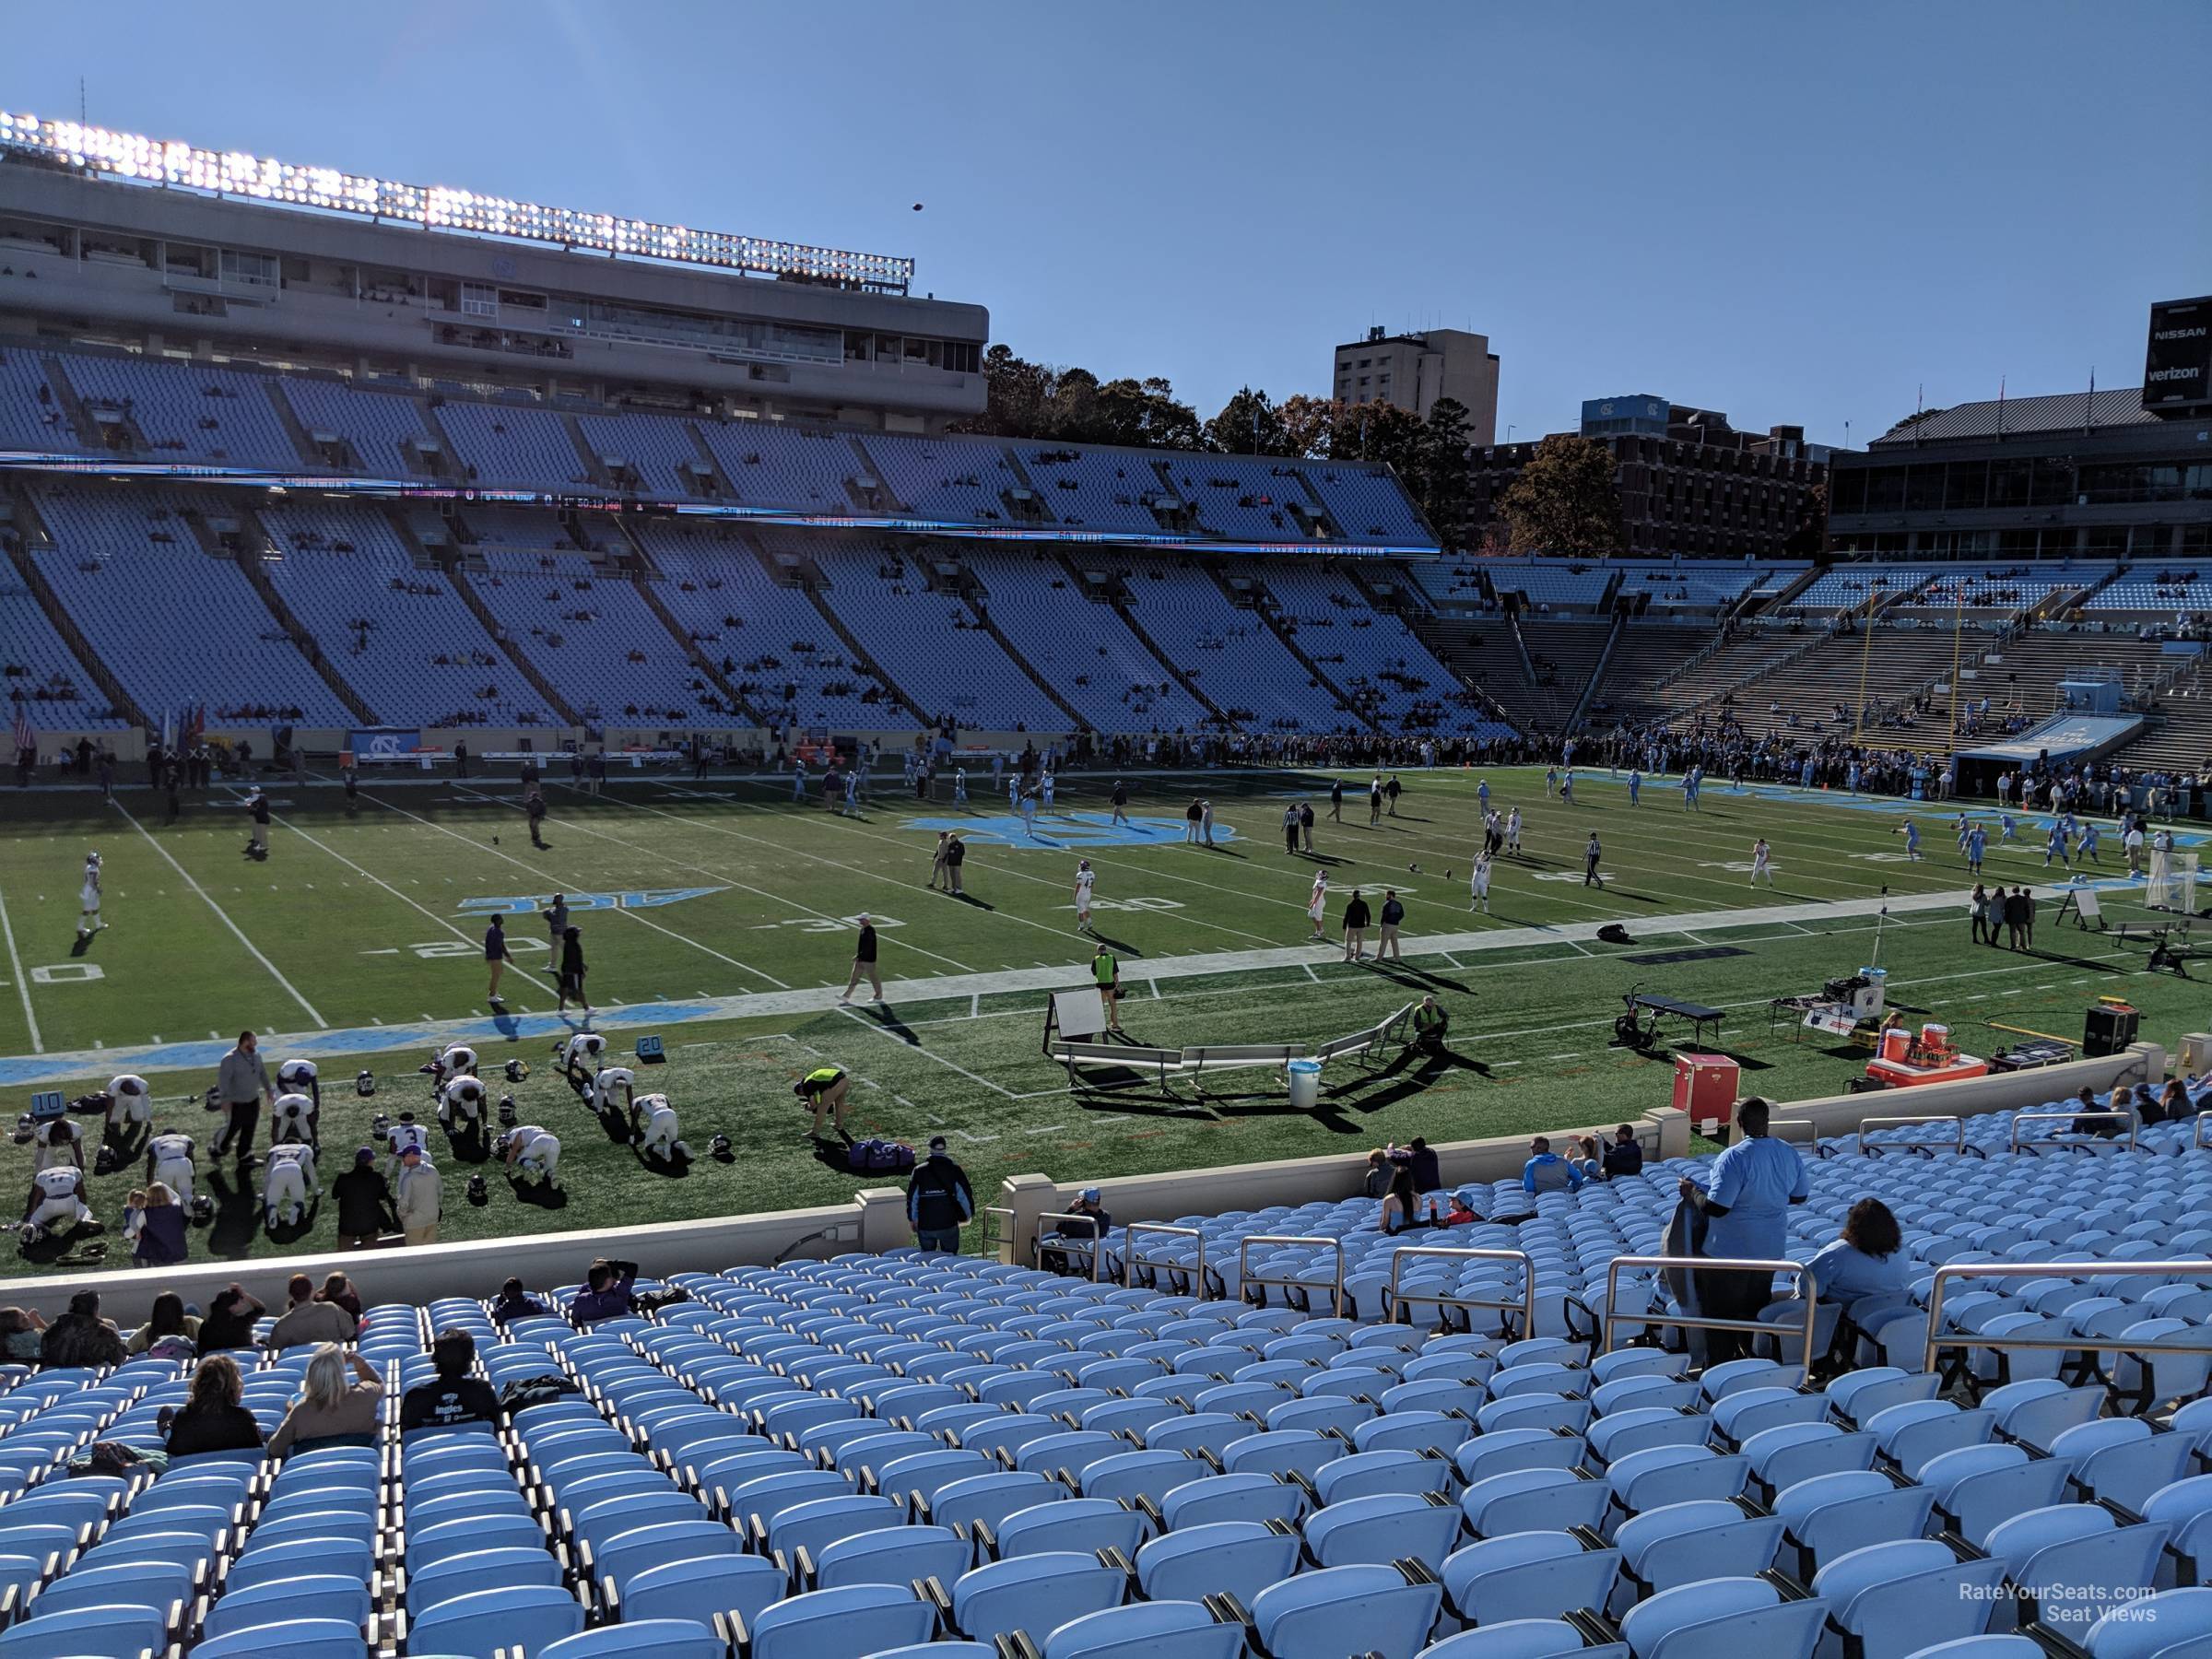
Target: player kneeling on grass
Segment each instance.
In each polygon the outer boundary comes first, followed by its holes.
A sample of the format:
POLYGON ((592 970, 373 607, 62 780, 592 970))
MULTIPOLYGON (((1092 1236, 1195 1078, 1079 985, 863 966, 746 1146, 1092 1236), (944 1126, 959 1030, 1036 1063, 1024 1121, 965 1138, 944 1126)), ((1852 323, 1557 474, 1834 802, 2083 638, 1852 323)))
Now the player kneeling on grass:
POLYGON ((81 1170, 83 1166, 82 1135, 76 1124, 66 1117, 50 1119, 39 1124, 34 1133, 34 1171, 41 1171, 64 1167, 81 1170))
POLYGON ((588 1077, 598 1071, 606 1045, 606 1038, 594 1032, 578 1032, 556 1047, 564 1073, 572 1086, 589 1088, 588 1077))
POLYGON ((145 1125, 150 1121, 150 1088, 144 1077, 125 1073, 112 1078, 107 1090, 110 1100, 107 1116, 107 1126, 111 1132, 122 1132, 133 1125, 145 1125))
POLYGON ((294 1058, 284 1061, 277 1068, 276 1077, 278 1089, 283 1092, 295 1093, 309 1096, 318 1118, 321 1103, 318 1067, 311 1061, 294 1058))
POLYGON ((27 1244, 95 1222, 91 1209, 85 1204, 82 1171, 74 1167, 58 1167, 40 1170, 34 1176, 22 1221, 22 1240, 27 1244))
POLYGON ((449 1080, 458 1076, 477 1074, 478 1065, 477 1051, 467 1045, 453 1044, 436 1055, 421 1070, 430 1077, 433 1093, 437 1092, 449 1080))
POLYGON ((429 1138, 426 1128, 417 1122, 412 1112, 402 1112, 396 1123, 391 1124, 384 1132, 388 1154, 393 1163, 388 1176, 395 1179, 401 1163, 409 1149, 427 1152, 429 1138))
POLYGON ((303 1142, 272 1146, 265 1160, 264 1181, 264 1206, 268 1227, 291 1226, 302 1219, 320 1193, 313 1148, 303 1142))
POLYGON ((630 1068, 618 1065, 602 1068, 586 1083, 583 1100, 595 1113, 618 1115, 633 1111, 636 1098, 634 1074, 630 1068))
POLYGON ((272 1108, 271 1129, 272 1146, 291 1143, 319 1146, 319 1110, 313 1099, 305 1093, 288 1092, 278 1095, 272 1108))
POLYGON ((560 1140, 540 1126, 525 1124, 505 1133, 498 1148, 511 1180, 523 1184, 547 1186, 557 1191, 561 1189, 557 1171, 560 1154, 560 1140))
POLYGON ((826 1115, 832 1117, 839 1135, 846 1138, 845 1119, 850 1078, 842 1067, 824 1065, 814 1069, 794 1086, 794 1091, 813 1112, 812 1138, 818 1141, 826 1138, 823 1133, 826 1115))
POLYGON ((632 1144, 641 1155, 669 1163, 690 1159, 691 1152, 680 1138, 677 1115, 665 1094, 655 1093, 632 1097, 629 1107, 632 1144))
POLYGON ((195 1189, 194 1142, 191 1137, 166 1125, 149 1138, 146 1154, 146 1172, 149 1182, 166 1185, 175 1194, 180 1204, 189 1207, 193 1202, 195 1189))
POLYGON ((476 1077, 464 1076, 448 1082, 441 1092, 438 1112, 439 1122, 449 1135, 477 1132, 483 1125, 487 1097, 485 1085, 476 1077))

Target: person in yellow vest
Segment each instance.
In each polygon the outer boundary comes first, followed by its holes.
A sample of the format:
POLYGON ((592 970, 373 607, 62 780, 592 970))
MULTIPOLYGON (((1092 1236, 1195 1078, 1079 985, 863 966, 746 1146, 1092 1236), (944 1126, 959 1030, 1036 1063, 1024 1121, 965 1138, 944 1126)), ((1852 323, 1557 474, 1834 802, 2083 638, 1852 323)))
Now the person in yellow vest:
POLYGON ((811 1107, 814 1116, 811 1136, 818 1141, 826 1138, 823 1132, 826 1115, 831 1118, 840 1135, 849 1139, 845 1130, 845 1115, 850 1078, 842 1067, 826 1065, 810 1070, 794 1087, 793 1091, 811 1107))
POLYGON ((1109 1030, 1118 1033, 1124 1031, 1119 1018, 1118 1007, 1122 994, 1119 982, 1118 960, 1106 944, 1101 941, 1097 947, 1091 965, 1095 983, 1104 1003, 1109 1030))
POLYGON ((1416 1007, 1412 1016, 1416 1047, 1425 1054, 1441 1054, 1444 1049, 1444 1040, 1449 1022, 1449 1016, 1441 1006, 1433 994, 1429 994, 1416 1007))

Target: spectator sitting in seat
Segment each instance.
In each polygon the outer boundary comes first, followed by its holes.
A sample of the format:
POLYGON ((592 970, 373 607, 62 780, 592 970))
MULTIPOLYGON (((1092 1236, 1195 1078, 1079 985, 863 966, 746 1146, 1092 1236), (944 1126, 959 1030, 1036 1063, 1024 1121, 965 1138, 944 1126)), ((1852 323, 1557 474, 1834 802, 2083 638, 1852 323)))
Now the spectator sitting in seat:
MULTIPOLYGON (((485 1379, 470 1374, 477 1359, 474 1339, 465 1331, 449 1327, 436 1334, 431 1350, 436 1377, 407 1390, 401 1403, 400 1426, 402 1435, 424 1428, 450 1428, 464 1424, 481 1424, 488 1430, 497 1425, 502 1416, 498 1396, 485 1379)), ((510 1281, 519 1290, 519 1281, 510 1281)))
POLYGON ((322 1287, 314 1294, 314 1300, 334 1304, 341 1308, 354 1320, 357 1329, 363 1313, 363 1303, 345 1273, 335 1271, 327 1276, 322 1287))
POLYGON ((306 1370, 301 1398, 294 1404, 267 1443, 270 1455, 276 1457, 315 1444, 371 1444, 375 1436, 384 1388, 373 1365, 358 1354, 348 1357, 337 1343, 325 1343, 316 1350, 306 1370), (346 1378, 348 1363, 356 1379, 350 1385, 346 1378))
MULTIPOLYGON (((1100 1189, 1086 1188, 1079 1194, 1067 1218, 1054 1222, 1052 1236, 1094 1241, 1102 1240, 1113 1226, 1111 1215, 1102 1208, 1100 1189)), ((1065 1273, 1091 1265, 1091 1256, 1087 1253, 1079 1256, 1047 1246, 1040 1253, 1040 1265, 1049 1271, 1065 1273)))
POLYGON ((1412 1226, 1418 1211, 1421 1190, 1416 1182, 1410 1159, 1393 1160, 1391 1183, 1382 1202, 1379 1216, 1379 1229, 1387 1237, 1412 1226))
POLYGON ((253 1347, 253 1324, 265 1311, 265 1305, 234 1282, 210 1299, 208 1313, 202 1320, 198 1338, 201 1354, 207 1355, 220 1350, 253 1347))
POLYGON ((171 1460, 199 1453, 227 1451, 260 1451, 265 1437, 253 1417, 241 1406, 242 1381, 239 1366, 226 1354, 203 1357, 193 1372, 187 1400, 181 1408, 162 1407, 158 1418, 171 1460))
POLYGON ((50 1324, 41 1341, 41 1364, 47 1369, 114 1366, 122 1363, 125 1357, 124 1343, 113 1325, 100 1316, 100 1300, 97 1292, 84 1291, 72 1296, 67 1312, 50 1324))
POLYGON ((586 1287, 574 1297, 569 1312, 579 1326, 587 1326, 607 1319, 624 1316, 635 1312, 634 1282, 639 1269, 634 1263, 603 1258, 593 1263, 587 1271, 586 1287))
POLYGON ((8 1307, 0 1309, 0 1362, 36 1364, 39 1359, 45 1322, 35 1311, 8 1307))
POLYGON ((1531 1141, 1531 1155, 1524 1164, 1522 1182, 1524 1193, 1533 1195, 1549 1192, 1576 1192, 1583 1183, 1583 1176, 1575 1166, 1553 1153, 1547 1137, 1539 1135, 1531 1141))
POLYGON ((358 1323, 342 1306, 315 1299, 313 1282, 304 1274, 293 1274, 288 1284, 289 1307, 276 1321, 267 1341, 275 1351, 312 1344, 341 1344, 352 1340, 358 1323))
POLYGON ((521 1279, 511 1276, 502 1285, 499 1295, 489 1312, 489 1316, 496 1324, 503 1325, 512 1321, 524 1318, 550 1316, 551 1310, 544 1303, 527 1293, 521 1279))
POLYGON ((131 1355, 152 1354, 159 1358, 187 1358, 196 1351, 194 1346, 202 1321, 187 1313, 182 1297, 173 1292, 162 1292, 154 1299, 147 1323, 129 1338, 125 1351, 131 1355))
MULTIPOLYGON (((2085 1084, 2078 1091, 2076 1101, 2079 1113, 2068 1127, 2071 1134, 2110 1138, 2118 1135, 2121 1123, 2119 1118, 2097 1115, 2106 1110, 2098 1105, 2092 1089, 2085 1084)), ((2113 1101, 2113 1110, 2125 1111, 2127 1100, 2123 1096, 2113 1101)))
POLYGON ((1604 1150, 1601 1179, 1609 1180, 1641 1174, 1644 1161, 1643 1150, 1631 1125, 1623 1124, 1616 1129, 1614 1141, 1604 1150))
POLYGON ((1385 1149, 1376 1148, 1369 1152, 1366 1170, 1363 1179, 1363 1195, 1369 1199, 1379 1200, 1388 1192, 1391 1183, 1392 1171, 1385 1149))
POLYGON ((1838 1239, 1818 1252, 1807 1265, 1818 1300, 1845 1302, 1874 1295, 1900 1295, 1907 1290, 1909 1263, 1902 1252, 1901 1230, 1894 1214, 1878 1199, 1868 1197, 1856 1201, 1849 1210, 1838 1239))

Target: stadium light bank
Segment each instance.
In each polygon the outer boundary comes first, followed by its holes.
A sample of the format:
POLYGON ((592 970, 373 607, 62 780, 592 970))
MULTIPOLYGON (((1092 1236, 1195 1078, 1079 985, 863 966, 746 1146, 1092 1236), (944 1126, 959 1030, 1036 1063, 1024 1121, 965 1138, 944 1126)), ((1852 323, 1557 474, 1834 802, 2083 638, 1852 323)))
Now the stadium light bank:
POLYGON ((420 226, 430 229, 545 242, 578 249, 905 294, 915 273, 912 258, 834 249, 675 226, 497 197, 448 187, 403 183, 232 151, 218 153, 185 143, 0 111, 0 154, 104 177, 420 226))

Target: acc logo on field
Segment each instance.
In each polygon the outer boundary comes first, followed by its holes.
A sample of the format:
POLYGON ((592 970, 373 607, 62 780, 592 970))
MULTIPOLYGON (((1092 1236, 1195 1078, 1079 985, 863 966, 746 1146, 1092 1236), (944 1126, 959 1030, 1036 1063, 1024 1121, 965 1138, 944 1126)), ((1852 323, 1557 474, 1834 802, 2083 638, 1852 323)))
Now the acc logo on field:
MULTIPOLYGON (((568 893, 564 900, 571 912, 608 909, 635 910, 655 908, 705 896, 727 889, 720 886, 593 893, 587 892, 568 893)), ((464 914, 507 913, 544 911, 551 907, 553 893, 502 898, 473 898, 461 900, 456 909, 464 914)))

